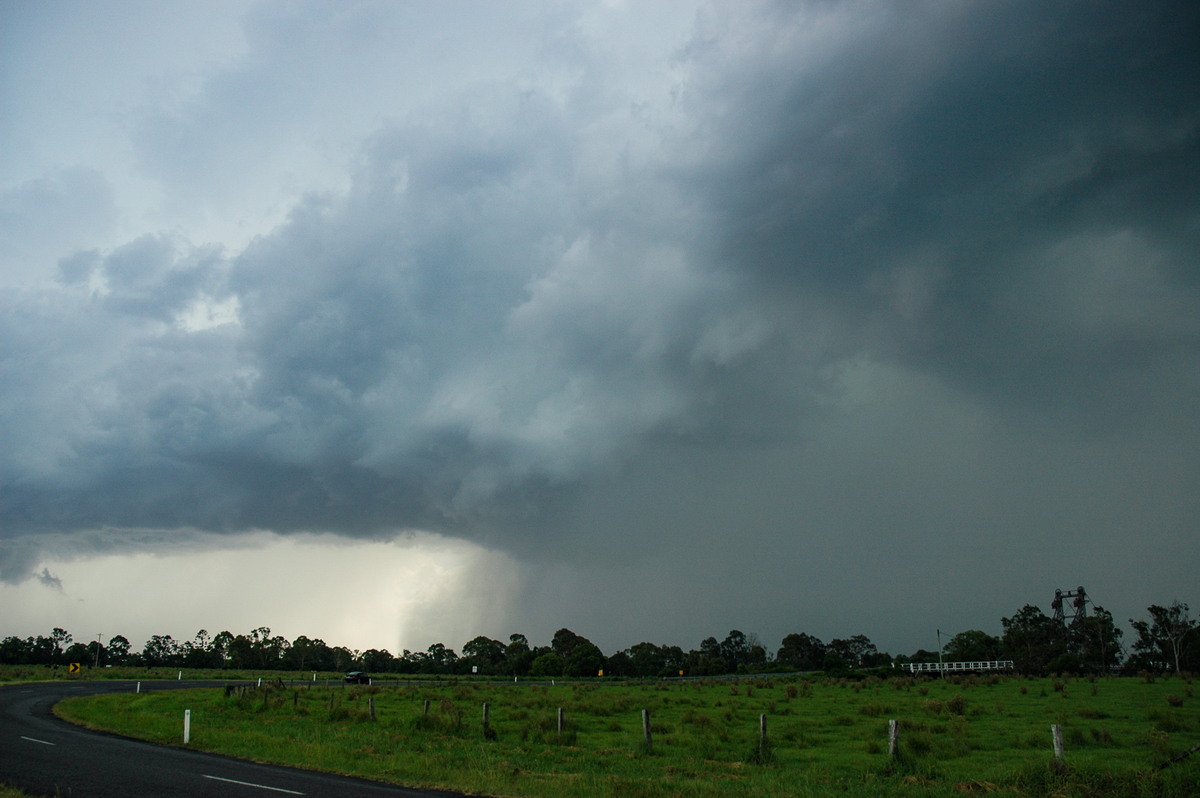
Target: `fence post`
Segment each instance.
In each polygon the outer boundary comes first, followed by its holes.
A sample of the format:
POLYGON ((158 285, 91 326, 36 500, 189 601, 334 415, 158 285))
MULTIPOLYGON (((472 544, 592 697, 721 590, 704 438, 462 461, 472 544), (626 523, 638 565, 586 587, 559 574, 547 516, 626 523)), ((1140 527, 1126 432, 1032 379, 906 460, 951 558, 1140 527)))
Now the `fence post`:
POLYGON ((767 714, 760 714, 759 743, 759 753, 760 761, 765 762, 768 748, 767 725, 767 714))
POLYGON ((1056 761, 1061 761, 1064 756, 1064 745, 1062 727, 1058 724, 1051 725, 1052 737, 1052 741, 1054 757, 1056 761))
POLYGON ((899 725, 897 719, 892 719, 888 721, 888 756, 890 760, 896 758, 898 747, 898 731, 899 725))
POLYGON ((140 692, 141 682, 139 681, 136 686, 135 692, 139 694, 140 694, 140 692))
POLYGON ((495 733, 490 727, 490 709, 489 704, 485 702, 483 705, 483 726, 482 730, 484 740, 493 740, 497 737, 495 733))
POLYGON ((644 739, 644 743, 647 750, 652 749, 652 739, 650 719, 650 713, 648 709, 642 709, 642 720, 644 739))
POLYGON ((185 709, 184 717, 183 736, 183 742, 186 746, 190 741, 190 729, 191 713, 190 709, 185 709))
POLYGON ((563 732, 564 726, 564 709, 560 706, 557 711, 557 733, 561 736, 563 732))
POLYGON ((423 707, 423 716, 428 716, 429 712, 430 703, 429 699, 425 699, 423 707))
POLYGON ((372 696, 368 698, 369 717, 373 722, 376 718, 375 703, 374 697, 372 696))

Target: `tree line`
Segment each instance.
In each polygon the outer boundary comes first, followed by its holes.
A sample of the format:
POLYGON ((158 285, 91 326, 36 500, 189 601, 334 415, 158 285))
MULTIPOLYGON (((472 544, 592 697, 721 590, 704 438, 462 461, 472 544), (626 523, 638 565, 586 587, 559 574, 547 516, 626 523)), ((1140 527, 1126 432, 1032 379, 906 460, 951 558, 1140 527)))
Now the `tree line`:
POLYGON ((1192 618, 1188 605, 1177 601, 1168 606, 1150 605, 1145 619, 1129 621, 1137 636, 1127 657, 1122 641, 1123 634, 1110 613, 1097 605, 1091 615, 1065 623, 1045 615, 1037 606, 1028 605, 1001 621, 1002 634, 998 637, 976 629, 954 634, 940 651, 921 650, 897 657, 878 650, 869 638, 861 634, 825 642, 807 633, 786 634, 777 650, 770 652, 755 635, 732 629, 721 641, 709 636, 695 649, 644 642, 607 655, 592 641, 565 628, 558 630, 548 645, 532 645, 524 634, 511 634, 506 642, 480 635, 465 643, 459 653, 439 642, 422 651, 393 654, 384 649, 353 650, 301 635, 291 642, 264 626, 237 636, 226 630, 213 635, 202 629, 190 640, 178 642, 169 635, 153 635, 138 652, 123 635, 83 642, 57 626, 49 636, 4 638, 0 643, 0 664, 59 666, 74 662, 89 666, 123 666, 312 671, 346 671, 356 669, 381 674, 482 675, 544 678, 597 676, 629 677, 696 676, 748 673, 889 668, 915 662, 1012 660, 1017 671, 1029 674, 1161 671, 1200 672, 1200 621, 1192 618))

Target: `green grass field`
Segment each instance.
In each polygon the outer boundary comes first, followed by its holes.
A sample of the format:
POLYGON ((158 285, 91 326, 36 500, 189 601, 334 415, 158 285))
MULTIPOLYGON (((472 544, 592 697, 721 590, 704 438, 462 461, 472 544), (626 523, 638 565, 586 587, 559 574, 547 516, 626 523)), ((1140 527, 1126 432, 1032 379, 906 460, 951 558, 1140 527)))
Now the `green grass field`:
MULTIPOLYGON (((153 681, 177 680, 239 680, 248 681, 260 678, 267 680, 296 680, 310 678, 313 672, 197 669, 168 667, 116 667, 94 668, 84 665, 78 674, 71 674, 68 666, 20 665, 0 665, 0 684, 15 682, 98 680, 153 681)), ((344 672, 322 672, 317 672, 317 679, 323 681, 331 680, 341 681, 344 672)))
POLYGON ((438 787, 494 796, 942 795, 1193 796, 1200 794, 1200 752, 1159 772, 1156 767, 1200 742, 1200 705, 1189 679, 1038 679, 967 677, 943 680, 890 679, 808 681, 781 678, 727 682, 594 683, 546 686, 462 681, 443 685, 253 687, 121 694, 63 701, 55 711, 76 723, 181 746, 184 709, 191 709, 191 748, 416 786, 438 787), (1053 766, 1050 724, 1062 725, 1067 749, 1062 767, 1053 766), (887 720, 900 721, 899 756, 888 758, 887 720), (644 745, 641 710, 650 711, 652 745, 644 745), (767 747, 760 746, 759 727, 761 715, 767 716, 767 747), (482 725, 483 704, 490 708, 488 732, 482 725), (565 729, 558 732, 558 708, 565 712, 565 729))

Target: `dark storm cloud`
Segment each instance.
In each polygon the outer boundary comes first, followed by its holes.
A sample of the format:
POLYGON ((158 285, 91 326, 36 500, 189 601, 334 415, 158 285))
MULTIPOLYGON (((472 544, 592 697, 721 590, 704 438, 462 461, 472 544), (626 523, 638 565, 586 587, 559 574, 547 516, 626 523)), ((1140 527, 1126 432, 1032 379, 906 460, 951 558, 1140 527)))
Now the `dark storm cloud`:
MULTIPOLYGON (((761 611, 760 598, 709 577, 716 568, 740 568, 782 591, 801 573, 814 594, 843 599, 863 583, 886 586, 914 608, 929 608, 915 581, 963 590, 1062 573, 1052 536, 1087 537, 1096 578, 1116 579, 1131 530, 1154 529, 1180 563, 1197 516, 1194 399, 1200 379, 1198 21, 1190 4, 1008 4, 788 3, 702 14, 693 41, 674 56, 672 100, 650 109, 607 84, 567 36, 549 48, 584 74, 576 94, 489 83, 430 101, 420 115, 382 128, 365 143, 348 190, 309 195, 279 227, 234 257, 155 235, 60 262, 61 288, 4 298, 5 579, 34 568, 32 535, 96 529, 319 530, 373 536, 417 526, 568 561, 618 562, 636 552, 664 581, 662 603, 678 615, 761 611), (174 323, 193 303, 237 300, 240 323, 196 331, 174 323), (1046 561, 1046 572, 995 566, 1008 546, 1046 561)), ((142 131, 164 159, 200 127, 183 115, 142 131)), ((241 95, 213 94, 200 117, 218 116, 241 95)), ((603 572, 580 596, 603 590, 603 572)))
MULTIPOLYGON (((1074 393, 1066 401, 1079 401, 1123 361, 1153 362, 1163 349, 1193 353, 1197 338, 1195 213, 1200 201, 1200 111, 1193 97, 1200 82, 1200 57, 1192 44, 1199 25, 1196 10, 1181 3, 1123 6, 1000 4, 880 9, 850 23, 841 51, 806 69, 789 69, 788 55, 803 58, 806 25, 772 25, 766 50, 785 54, 777 62, 749 62, 715 80, 724 97, 716 142, 745 141, 744 147, 713 147, 709 173, 699 184, 721 229, 723 254, 774 287, 818 294, 877 329, 900 356, 1009 401, 1026 394, 1074 393)), ((798 10, 811 28, 842 21, 834 7, 798 10)))

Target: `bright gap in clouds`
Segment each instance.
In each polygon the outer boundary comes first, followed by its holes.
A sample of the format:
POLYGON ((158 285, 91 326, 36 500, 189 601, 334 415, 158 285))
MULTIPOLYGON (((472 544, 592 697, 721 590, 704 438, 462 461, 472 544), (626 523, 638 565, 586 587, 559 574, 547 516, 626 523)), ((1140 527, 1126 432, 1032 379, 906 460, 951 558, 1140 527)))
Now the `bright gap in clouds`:
POLYGON ((423 650, 436 641, 456 649, 484 629, 496 627, 511 597, 503 586, 520 583, 511 577, 517 566, 506 556, 466 542, 418 533, 388 541, 350 541, 330 535, 279 536, 263 531, 238 540, 233 548, 150 550, 70 560, 47 559, 37 566, 42 576, 16 585, 0 583, 0 605, 20 608, 21 628, 6 628, 5 633, 23 636, 47 635, 55 627, 65 628, 78 641, 123 634, 138 650, 151 635, 172 635, 179 643, 191 639, 199 629, 245 634, 262 625, 292 641, 301 634, 353 649, 423 650), (487 601, 478 598, 481 590, 489 591, 487 601))

